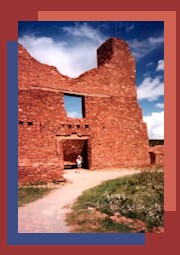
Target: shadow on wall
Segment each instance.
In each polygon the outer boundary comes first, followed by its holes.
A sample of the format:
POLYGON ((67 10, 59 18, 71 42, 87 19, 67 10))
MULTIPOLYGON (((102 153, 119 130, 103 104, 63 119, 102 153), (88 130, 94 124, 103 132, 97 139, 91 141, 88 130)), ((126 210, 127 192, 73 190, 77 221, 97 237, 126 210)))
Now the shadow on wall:
POLYGON ((151 165, 155 165, 156 163, 156 154, 153 152, 149 152, 150 158, 150 163, 151 165))
POLYGON ((89 169, 88 158, 88 143, 87 140, 84 144, 82 154, 83 162, 82 167, 86 169, 89 169))
POLYGON ((64 163, 64 168, 67 169, 76 168, 76 159, 78 155, 81 155, 83 159, 82 169, 83 168, 87 169, 89 168, 88 159, 88 149, 87 140, 65 140, 67 141, 63 141, 63 145, 64 163))

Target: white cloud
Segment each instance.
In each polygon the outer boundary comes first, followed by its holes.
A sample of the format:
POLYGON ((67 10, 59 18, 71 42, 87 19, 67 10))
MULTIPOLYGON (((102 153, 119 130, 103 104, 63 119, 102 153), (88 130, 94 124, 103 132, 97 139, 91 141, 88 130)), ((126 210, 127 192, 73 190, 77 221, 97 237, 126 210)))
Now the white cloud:
POLYGON ((146 67, 149 67, 153 65, 153 62, 150 62, 146 64, 146 67))
POLYGON ((64 32, 66 32, 70 35, 77 37, 87 38, 97 42, 100 44, 105 40, 105 38, 98 29, 95 29, 90 26, 86 23, 80 24, 76 23, 74 27, 66 27, 62 28, 64 32))
POLYGON ((148 116, 144 116, 143 119, 147 124, 148 132, 149 139, 164 139, 164 111, 160 112, 152 112, 152 114, 148 116))
POLYGON ((159 60, 158 63, 158 67, 157 65, 156 71, 164 71, 164 60, 159 60))
POLYGON ((163 37, 157 37, 155 38, 151 37, 141 41, 135 39, 128 41, 128 43, 131 49, 132 53, 137 61, 142 58, 148 54, 156 48, 165 41, 163 37))
POLYGON ((164 103, 157 103, 156 106, 157 107, 159 108, 164 109, 164 103))
POLYGON ((127 24, 126 29, 125 31, 128 32, 134 30, 134 26, 135 28, 134 24, 130 25, 130 26, 126 23, 124 24, 127 24))
POLYGON ((150 76, 151 72, 150 71, 145 73, 144 72, 143 77, 145 77, 150 76))
POLYGON ((68 111, 67 114, 68 117, 75 118, 82 118, 82 115, 79 113, 75 111, 68 111))
POLYGON ((153 101, 158 99, 160 95, 161 96, 164 95, 164 83, 160 81, 160 79, 159 77, 155 77, 153 80, 151 77, 146 77, 143 81, 137 88, 137 96, 139 100, 147 99, 149 101, 153 101))
POLYGON ((126 32, 127 33, 128 33, 133 30, 134 30, 135 26, 135 24, 131 22, 126 22, 128 21, 124 22, 114 22, 114 26, 115 24, 117 28, 117 32, 122 31, 126 32))
POLYGON ((72 78, 78 76, 86 71, 91 69, 97 66, 97 62, 96 51, 99 45, 91 42, 85 44, 81 43, 75 43, 71 48, 68 44, 56 42, 49 38, 42 37, 38 38, 34 36, 26 36, 19 39, 19 43, 21 43, 35 59, 42 63, 57 67, 58 71, 64 75, 66 75, 72 78))
POLYGON ((162 43, 164 42, 164 38, 162 37, 157 37, 155 38, 152 37, 148 38, 148 40, 150 44, 150 45, 154 45, 157 46, 157 44, 162 43))
POLYGON ((66 75, 72 78, 77 77, 81 74, 93 68, 97 67, 97 49, 102 43, 105 39, 98 29, 91 28, 90 26, 85 23, 81 25, 78 24, 74 27, 64 27, 63 30, 67 33, 72 35, 71 45, 65 41, 61 40, 61 42, 54 41, 52 38, 46 37, 37 37, 33 35, 26 35, 20 38, 19 39, 19 43, 23 45, 33 57, 42 63, 57 67, 58 70, 61 74, 66 75), (88 38, 88 40, 85 39, 88 38))

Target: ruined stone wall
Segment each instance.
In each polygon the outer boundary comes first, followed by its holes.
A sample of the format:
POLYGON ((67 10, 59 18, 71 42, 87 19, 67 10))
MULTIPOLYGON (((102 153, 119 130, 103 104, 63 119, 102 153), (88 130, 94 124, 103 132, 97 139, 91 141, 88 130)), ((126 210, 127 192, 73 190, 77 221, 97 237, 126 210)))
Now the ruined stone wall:
POLYGON ((25 172, 31 180, 41 178, 41 176, 49 181, 54 179, 62 178, 63 168, 63 136, 70 137, 74 135, 78 138, 86 137, 88 140, 88 161, 89 169, 93 169, 147 166, 149 164, 148 145, 147 129, 145 124, 142 120, 142 112, 138 105, 137 101, 135 81, 135 62, 126 43, 118 39, 112 38, 103 44, 98 50, 98 68, 89 71, 77 78, 71 79, 62 75, 53 67, 41 64, 30 56, 20 45, 19 48, 19 156, 19 182, 25 182, 28 180, 23 177, 25 172), (66 93, 84 96, 85 106, 85 118, 71 118, 67 116, 64 106, 64 93, 66 93))
POLYGON ((150 147, 149 146, 149 151, 151 162, 151 166, 154 166, 158 168, 163 168, 164 166, 164 145, 158 145, 150 147))

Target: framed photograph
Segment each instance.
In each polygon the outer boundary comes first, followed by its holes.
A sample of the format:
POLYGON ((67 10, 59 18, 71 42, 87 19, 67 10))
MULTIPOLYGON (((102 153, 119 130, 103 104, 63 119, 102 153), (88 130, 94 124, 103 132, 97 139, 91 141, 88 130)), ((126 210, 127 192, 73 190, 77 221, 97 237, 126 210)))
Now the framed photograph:
MULTIPOLYGON (((172 226, 177 219, 176 210, 176 57, 176 12, 171 11, 38 11, 34 17, 29 14, 29 21, 17 16, 16 27, 17 36, 10 40, 4 37, 4 41, 7 46, 7 54, 3 53, 3 60, 7 60, 7 82, 2 89, 3 94, 7 90, 7 95, 2 102, 2 106, 7 103, 7 109, 2 115, 7 121, 7 141, 2 140, 7 148, 7 164, 2 165, 7 171, 7 184, 2 182, 2 191, 8 188, 4 206, 7 202, 7 211, 2 211, 2 215, 8 214, 2 228, 6 236, 1 232, 4 255, 13 250, 18 253, 39 251, 48 254, 52 250, 56 254, 60 249, 68 253, 75 249, 83 251, 85 249, 120 252, 127 254, 146 254, 171 248, 163 244, 165 239, 172 240, 172 235, 175 231, 172 226)), ((1 180, 6 180, 5 170, 1 180)))

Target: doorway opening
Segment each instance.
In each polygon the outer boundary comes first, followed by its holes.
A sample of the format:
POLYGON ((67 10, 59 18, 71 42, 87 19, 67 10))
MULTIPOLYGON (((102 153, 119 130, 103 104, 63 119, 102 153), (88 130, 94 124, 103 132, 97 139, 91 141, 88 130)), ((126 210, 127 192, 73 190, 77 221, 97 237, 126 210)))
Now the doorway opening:
POLYGON ((66 140, 62 140, 63 150, 64 165, 64 169, 73 169, 77 167, 76 164, 76 159, 78 155, 81 155, 83 159, 82 168, 87 169, 89 169, 88 158, 88 140, 76 139, 78 140, 73 139, 70 139, 66 140))
POLYGON ((150 158, 150 163, 151 165, 155 165, 156 161, 156 154, 153 152, 149 152, 150 158))

